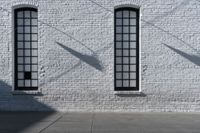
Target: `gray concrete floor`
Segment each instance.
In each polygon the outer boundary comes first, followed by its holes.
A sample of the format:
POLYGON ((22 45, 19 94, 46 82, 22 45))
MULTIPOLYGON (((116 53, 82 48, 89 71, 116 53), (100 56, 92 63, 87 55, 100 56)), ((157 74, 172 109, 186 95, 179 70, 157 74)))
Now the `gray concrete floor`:
POLYGON ((200 113, 67 113, 45 112, 0 112, 0 133, 200 133, 200 113))

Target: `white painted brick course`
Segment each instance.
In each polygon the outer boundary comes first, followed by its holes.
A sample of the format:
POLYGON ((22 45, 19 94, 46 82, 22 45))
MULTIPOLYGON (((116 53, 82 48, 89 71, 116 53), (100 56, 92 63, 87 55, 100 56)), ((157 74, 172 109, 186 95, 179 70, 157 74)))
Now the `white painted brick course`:
POLYGON ((151 111, 198 112, 200 111, 200 11, 200 1, 196 0, 116 0, 17 0, 0 0, 0 100, 0 110, 46 110, 69 111, 113 111, 120 112, 139 111, 146 112, 151 111), (141 88, 142 94, 124 95, 116 95, 114 91, 114 17, 114 7, 123 4, 141 6, 141 10, 141 72, 141 88), (39 49, 39 79, 41 95, 12 95, 13 70, 13 60, 12 56, 13 52, 12 29, 12 7, 21 4, 30 4, 38 7, 39 49), (91 58, 97 60, 100 65, 95 67, 76 57, 61 47, 58 43, 68 47, 82 54, 83 59, 91 58))

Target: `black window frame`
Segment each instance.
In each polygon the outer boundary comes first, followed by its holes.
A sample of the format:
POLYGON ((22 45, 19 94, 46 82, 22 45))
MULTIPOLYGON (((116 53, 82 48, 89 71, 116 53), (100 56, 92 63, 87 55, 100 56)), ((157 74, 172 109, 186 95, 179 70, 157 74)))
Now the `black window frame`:
MULTIPOLYGON (((140 70, 140 63, 139 56, 140 48, 139 44, 140 42, 139 38, 140 32, 139 26, 140 28, 140 10, 139 8, 125 7, 119 7, 121 8, 116 8, 114 11, 114 90, 117 91, 139 91, 140 89, 140 84, 139 86, 140 78, 140 74, 139 76, 140 70), (117 11, 125 11, 123 10, 134 11, 136 14, 136 42, 136 61, 136 87, 130 87, 130 41, 130 27, 129 30, 129 46, 128 50, 129 49, 129 67, 129 87, 119 87, 116 86, 116 80, 117 82, 116 73, 117 73, 116 68, 116 50, 117 50, 116 45, 117 40, 116 39, 116 34, 117 36, 116 29, 117 25, 116 24, 117 17, 116 16, 117 11)), ((122 15, 122 39, 121 43, 122 45, 124 41, 123 38, 124 33, 123 32, 123 12, 122 15)), ((121 72, 122 74, 122 86, 123 86, 123 80, 124 82, 123 75, 123 67, 121 72)), ((130 26, 130 12, 129 14, 129 28, 130 26)), ((123 50, 123 45, 121 47, 121 51, 124 51, 123 50)), ((123 64, 123 59, 122 60, 122 68, 124 63, 123 64)), ((123 52, 122 53, 122 58, 124 58, 123 57, 123 52)))
MULTIPOLYGON (((37 8, 29 7, 24 7, 20 8, 14 9, 14 57, 15 55, 14 60, 14 90, 25 91, 37 91, 38 89, 38 23, 36 26, 32 25, 32 19, 36 19, 38 22, 38 10, 37 8), (21 80, 24 80, 24 85, 23 87, 19 87, 18 84, 18 72, 21 72, 19 71, 18 70, 18 65, 22 65, 25 70, 25 66, 26 65, 30 65, 30 72, 25 72, 27 71, 23 70, 22 74, 23 72, 24 79, 21 80), (29 80, 31 75, 31 72, 35 72, 37 76, 36 76, 37 78, 36 78, 32 80, 37 80, 37 87, 33 86, 35 87, 31 86, 32 87, 25 86, 25 81, 26 79, 29 80), (24 11, 30 11, 30 17, 28 18, 26 18, 24 14, 25 14, 24 11), (30 59, 30 64, 25 64, 25 57, 29 57, 30 59), (21 11, 23 11, 23 17, 21 18, 17 16, 17 13, 21 11), (30 33, 25 33, 25 26, 30 27, 30 33), (23 21, 23 25, 18 25, 17 22, 18 19, 22 19, 23 21), (30 19, 30 25, 24 25, 25 21, 25 19, 30 19), (25 50, 28 49, 30 50, 30 54, 29 56, 25 56, 25 50), (30 41, 26 41, 24 35, 28 35, 26 34, 30 35, 30 41), (22 57, 24 63, 20 64, 18 61, 18 57, 22 57), (18 27, 23 27, 23 33, 18 33, 18 27), (30 42, 30 48, 25 48, 25 42, 30 42), (18 34, 23 34, 23 39, 19 41, 18 38, 18 34), (33 63, 32 61, 32 57, 36 57, 37 59, 37 63, 33 63), (37 27, 37 32, 35 33, 32 32, 32 27, 37 27), (37 50, 37 55, 35 56, 32 55, 32 50, 37 50), (33 71, 32 69, 32 65, 37 65, 36 70, 37 68, 37 71, 33 71), (21 56, 18 55, 18 50, 22 50, 23 51, 23 55, 21 56), (35 34, 37 39, 33 41, 32 38, 31 34, 35 34), (36 13, 37 17, 32 17, 32 13, 31 11, 37 12, 36 13), (23 43, 23 48, 19 48, 18 43, 19 42, 23 43), (36 43, 36 48, 32 48, 32 44, 33 42, 36 43), (27 74, 29 75, 24 75, 27 74)), ((32 81, 30 81, 30 84, 32 84, 32 81)))

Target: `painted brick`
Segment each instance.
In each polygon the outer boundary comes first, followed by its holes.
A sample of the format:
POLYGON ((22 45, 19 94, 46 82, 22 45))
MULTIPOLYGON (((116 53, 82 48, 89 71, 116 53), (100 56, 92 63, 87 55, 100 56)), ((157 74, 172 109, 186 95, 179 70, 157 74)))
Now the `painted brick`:
POLYGON ((165 1, 161 0, 114 0, 66 0, 0 0, 0 78, 0 110, 41 110, 74 111, 103 111, 128 112, 135 111, 148 112, 150 111, 199 112, 200 108, 200 48, 200 28, 199 24, 200 20, 200 0, 169 0, 165 1), (141 41, 140 45, 141 49, 141 88, 142 94, 117 95, 114 91, 114 18, 113 12, 116 6, 125 4, 140 6, 141 16, 141 41), (30 4, 38 7, 39 49, 39 87, 41 91, 41 95, 12 95, 13 73, 13 60, 12 21, 12 7, 21 4, 30 4), (82 58, 92 58, 98 62, 95 67, 74 56, 57 44, 60 43, 82 54, 82 58))

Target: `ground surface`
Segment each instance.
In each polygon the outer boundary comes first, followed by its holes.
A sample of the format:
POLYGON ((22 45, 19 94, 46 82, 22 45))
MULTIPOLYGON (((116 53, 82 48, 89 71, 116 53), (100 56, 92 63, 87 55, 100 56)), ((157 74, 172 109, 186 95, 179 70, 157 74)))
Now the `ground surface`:
POLYGON ((44 112, 0 112, 0 133, 200 133, 200 113, 66 113, 44 112))

